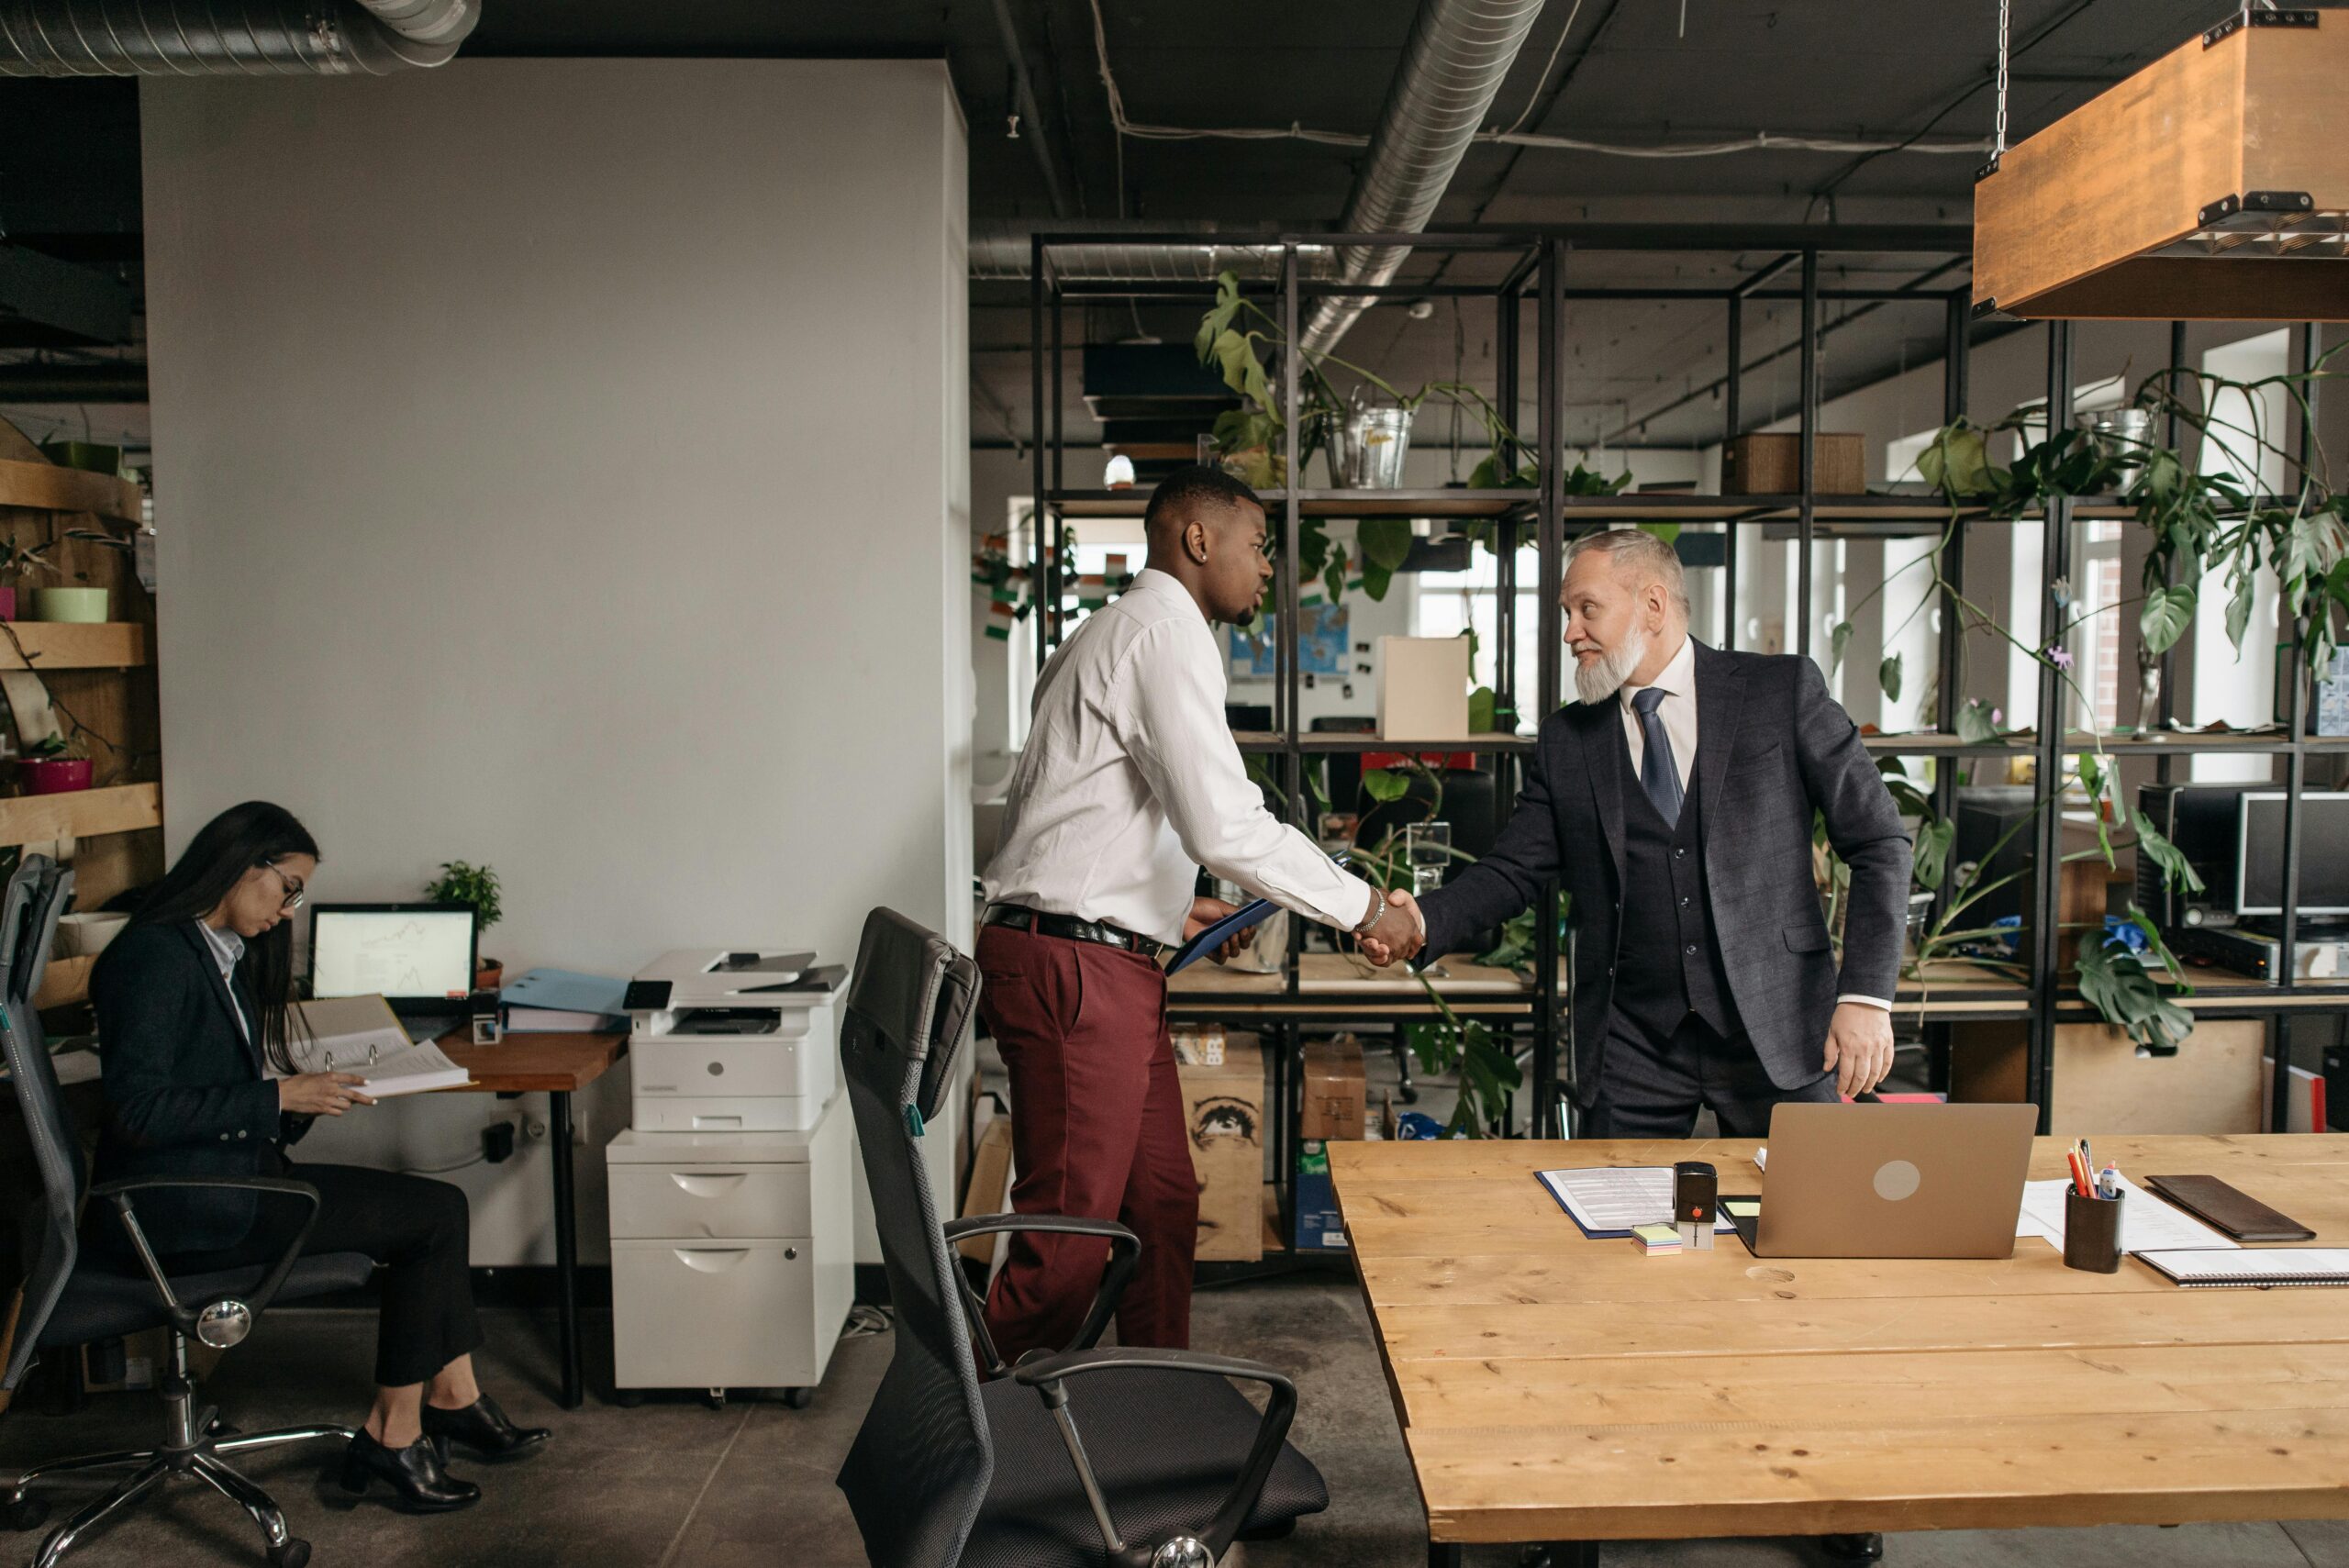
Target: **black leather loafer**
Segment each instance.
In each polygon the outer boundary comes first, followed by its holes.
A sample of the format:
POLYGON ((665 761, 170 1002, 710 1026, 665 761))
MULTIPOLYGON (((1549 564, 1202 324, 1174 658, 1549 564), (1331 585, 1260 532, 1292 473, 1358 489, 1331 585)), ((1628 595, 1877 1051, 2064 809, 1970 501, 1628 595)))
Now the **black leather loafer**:
POLYGON ((342 1490, 354 1496, 364 1495, 372 1480, 382 1480, 394 1490, 397 1506, 409 1512, 430 1513, 455 1511, 479 1501, 482 1490, 475 1484, 448 1475, 432 1440, 427 1436, 402 1449, 390 1450, 363 1430, 356 1434, 347 1449, 340 1477, 342 1490))
POLYGON ((1869 1532, 1822 1536, 1819 1540, 1823 1552, 1831 1559, 1842 1562, 1880 1562, 1884 1555, 1883 1536, 1879 1533, 1869 1532))
POLYGON ((483 1462, 502 1462, 528 1456, 545 1443, 551 1434, 546 1428, 518 1429, 490 1396, 483 1395, 470 1407, 453 1411, 425 1405, 420 1420, 424 1436, 435 1445, 444 1464, 453 1445, 483 1462))

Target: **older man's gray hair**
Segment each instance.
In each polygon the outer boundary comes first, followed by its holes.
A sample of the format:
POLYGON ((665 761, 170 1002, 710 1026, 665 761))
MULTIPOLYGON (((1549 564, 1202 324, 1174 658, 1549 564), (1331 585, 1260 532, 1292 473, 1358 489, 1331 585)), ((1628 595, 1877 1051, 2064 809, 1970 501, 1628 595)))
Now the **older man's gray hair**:
POLYGON ((1685 619, 1690 611, 1684 570, 1673 546, 1655 536, 1634 527, 1585 534, 1572 542, 1564 558, 1568 568, 1576 558, 1587 553, 1605 554, 1618 575, 1628 575, 1642 587, 1650 582, 1661 583, 1685 619))

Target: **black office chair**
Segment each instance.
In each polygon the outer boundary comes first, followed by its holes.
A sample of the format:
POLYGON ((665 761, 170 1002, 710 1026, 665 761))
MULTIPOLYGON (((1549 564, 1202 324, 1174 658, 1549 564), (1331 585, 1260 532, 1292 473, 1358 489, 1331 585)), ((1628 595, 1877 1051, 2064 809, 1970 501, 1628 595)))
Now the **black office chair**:
POLYGON ((317 1207, 316 1189, 296 1182, 264 1178, 138 1178, 86 1187, 80 1145, 65 1108, 33 1001, 60 912, 70 901, 73 878, 45 857, 27 856, 9 882, 0 913, 0 1038, 43 1188, 22 1217, 28 1278, 2 1386, 17 1390, 42 1350, 67 1348, 168 1325, 171 1352, 157 1385, 168 1409, 168 1431, 158 1449, 72 1458, 24 1472, 9 1492, 4 1511, 11 1528, 29 1530, 46 1520, 49 1503, 28 1494, 41 1482, 80 1473, 129 1472, 116 1486, 50 1533, 34 1559, 34 1568, 50 1568, 94 1528, 133 1505, 173 1473, 199 1479, 247 1511, 263 1533, 272 1568, 302 1568, 311 1551, 307 1542, 291 1535, 274 1500, 222 1456, 311 1440, 351 1440, 351 1429, 320 1425, 242 1435, 221 1435, 213 1409, 197 1407, 187 1367, 186 1339, 224 1349, 239 1343, 268 1305, 362 1287, 374 1266, 364 1253, 335 1253, 298 1259, 299 1236, 273 1265, 166 1276, 133 1211, 134 1194, 153 1188, 234 1187, 317 1207), (111 1204, 140 1263, 138 1272, 113 1269, 80 1250, 77 1224, 85 1195, 111 1204))
POLYGON ((1296 1406, 1288 1377, 1259 1363, 1172 1350, 1094 1348, 1140 1251, 1131 1230, 1111 1222, 1053 1216, 1000 1215, 941 1224, 927 1175, 923 1128, 947 1091, 979 984, 975 966, 941 939, 892 911, 878 908, 867 919, 842 1028, 841 1052, 896 1318, 894 1357, 839 1476, 874 1568, 1208 1568, 1238 1538, 1285 1535, 1297 1518, 1328 1506, 1321 1475, 1284 1440, 1296 1406), (1075 1345, 1061 1354, 1033 1353, 1005 1370, 978 1329, 993 1381, 981 1383, 972 1331, 979 1319, 952 1244, 963 1237, 1010 1229, 1102 1237, 1113 1260, 1075 1345), (1264 1384, 1271 1396, 1262 1416, 1226 1379, 1264 1384))

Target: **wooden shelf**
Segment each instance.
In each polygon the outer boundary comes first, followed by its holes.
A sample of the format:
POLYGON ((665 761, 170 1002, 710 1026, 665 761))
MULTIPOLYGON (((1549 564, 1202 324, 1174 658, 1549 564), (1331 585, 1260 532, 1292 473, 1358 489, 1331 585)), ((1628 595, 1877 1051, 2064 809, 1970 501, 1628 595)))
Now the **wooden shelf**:
POLYGON ((0 460, 0 506, 76 513, 91 513, 134 524, 142 522, 142 495, 138 485, 115 476, 28 461, 0 460))
MULTIPOLYGON (((1567 522, 1725 522, 1779 525, 1798 522, 1802 499, 1797 495, 1730 495, 1665 492, 1562 497, 1563 515, 1567 522)), ((1339 517, 1389 517, 1476 518, 1533 513, 1539 506, 1539 493, 1531 489, 1308 490, 1297 493, 1304 516, 1339 517)), ((1950 504, 1927 495, 1869 494, 1815 497, 1811 515, 1818 523, 1898 528, 1904 532, 1930 533, 1951 520, 1950 504)), ((1049 493, 1049 505, 1067 518, 1139 517, 1144 513, 1151 492, 1138 488, 1124 490, 1061 490, 1049 493)), ((2072 515, 2076 520, 2132 517, 2135 510, 2109 497, 2076 499, 2072 515)), ((1285 489, 1258 492, 1268 509, 1278 510, 1289 500, 1285 489)), ((1970 521, 1990 521, 1983 506, 1970 503, 1957 509, 1960 518, 1970 521)), ((2031 512, 1998 522, 2036 523, 2041 514, 2031 512)))
POLYGON ((51 958, 45 968, 41 984, 34 997, 35 1008, 40 1010, 76 1004, 87 1000, 90 975, 97 955, 51 958))
MULTIPOLYGON (((2181 733, 2109 735, 2102 737, 2102 751, 2116 757, 2231 753, 2279 754, 2289 751, 2289 741, 2277 731, 2259 733, 2181 733)), ((1863 743, 1869 751, 1880 755, 1955 757, 2033 756, 2038 741, 2030 732, 2020 732, 1986 742, 1967 742, 1943 731, 1863 735, 1863 743)), ((2349 737, 2308 737, 2307 751, 2316 753, 2349 752, 2349 737)), ((2067 756, 2098 750, 2098 739, 2083 731, 2066 733, 2062 747, 2067 756)))
POLYGON ((152 661, 149 628, 135 622, 83 623, 13 621, 0 637, 0 670, 33 669, 37 671, 125 669, 147 665, 152 661))
POLYGON ((21 845, 64 838, 86 838, 161 827, 160 784, 150 783, 47 795, 26 795, 0 799, 0 845, 21 845))

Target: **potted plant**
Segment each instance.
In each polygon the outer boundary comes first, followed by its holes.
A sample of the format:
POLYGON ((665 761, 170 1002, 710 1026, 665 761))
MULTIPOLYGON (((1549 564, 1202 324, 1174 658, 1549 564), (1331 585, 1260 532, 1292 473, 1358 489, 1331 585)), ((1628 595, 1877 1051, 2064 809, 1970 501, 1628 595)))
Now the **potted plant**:
POLYGON ((79 753, 74 742, 61 733, 32 743, 18 761, 18 774, 25 795, 51 795, 88 790, 92 782, 92 762, 79 753))
MULTIPOLYGON (((467 905, 475 909, 478 931, 485 932, 498 922, 502 914, 499 878, 491 867, 461 862, 442 862, 440 876, 425 885, 425 896, 435 902, 467 905)), ((480 957, 474 982, 475 990, 495 990, 502 984, 503 962, 495 958, 480 957)))

